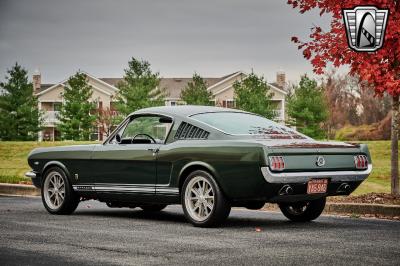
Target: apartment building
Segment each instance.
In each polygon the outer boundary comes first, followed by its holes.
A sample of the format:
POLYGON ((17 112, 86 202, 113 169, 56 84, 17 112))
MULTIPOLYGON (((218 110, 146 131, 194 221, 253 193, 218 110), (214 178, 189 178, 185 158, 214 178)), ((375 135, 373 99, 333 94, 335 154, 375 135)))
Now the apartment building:
MULTIPOLYGON (((44 128, 39 135, 39 141, 44 140, 51 141, 60 139, 61 135, 57 128, 58 119, 57 115, 63 102, 63 92, 68 79, 55 84, 41 84, 41 73, 36 71, 33 76, 34 93, 38 97, 39 105, 39 109, 44 112, 44 128)), ((218 106, 233 108, 235 106, 233 85, 235 81, 239 81, 247 77, 243 71, 238 71, 225 76, 214 78, 204 78, 209 90, 212 94, 212 99, 217 107, 218 106)), ((116 112, 115 107, 115 97, 118 92, 117 85, 123 78, 98 78, 86 72, 88 84, 93 88, 92 101, 97 102, 99 108, 109 109, 113 112, 116 112)), ((171 106, 185 104, 180 98, 181 90, 193 79, 189 78, 161 78, 159 86, 166 89, 167 96, 165 100, 165 105, 171 106)), ((285 118, 285 97, 287 93, 285 89, 286 84, 285 77, 285 73, 280 71, 277 74, 275 82, 269 84, 274 96, 271 100, 276 108, 277 117, 277 121, 283 122, 285 118)), ((101 141, 106 137, 104 131, 100 126, 93 129, 92 139, 101 141)))

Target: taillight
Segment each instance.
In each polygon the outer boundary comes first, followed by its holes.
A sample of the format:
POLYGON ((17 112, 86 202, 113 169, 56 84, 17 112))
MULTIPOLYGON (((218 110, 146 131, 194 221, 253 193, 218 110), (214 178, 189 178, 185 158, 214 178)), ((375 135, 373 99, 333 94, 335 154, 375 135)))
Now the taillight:
POLYGON ((269 156, 269 165, 271 170, 276 171, 283 171, 285 168, 285 164, 284 160, 282 156, 269 156))
POLYGON ((354 159, 355 167, 358 169, 367 169, 368 167, 368 158, 364 155, 356 155, 355 157, 354 155, 354 159))

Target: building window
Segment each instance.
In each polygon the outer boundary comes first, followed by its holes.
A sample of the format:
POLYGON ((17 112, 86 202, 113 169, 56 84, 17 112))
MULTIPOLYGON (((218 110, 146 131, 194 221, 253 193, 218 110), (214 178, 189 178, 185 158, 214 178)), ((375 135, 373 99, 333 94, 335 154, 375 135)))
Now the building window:
POLYGON ((170 106, 176 106, 178 104, 174 101, 171 101, 170 104, 170 106))
POLYGON ((223 107, 228 108, 234 108, 235 106, 235 101, 233 100, 223 100, 222 105, 223 107))
POLYGON ((57 141, 61 141, 61 132, 59 130, 55 129, 54 130, 54 140, 57 141))
POLYGON ((60 111, 61 109, 62 103, 58 102, 54 102, 53 105, 53 110, 56 111, 60 111))
POLYGON ((99 129, 98 127, 94 127, 93 126, 92 131, 90 135, 90 139, 91 141, 95 141, 99 140, 99 129))

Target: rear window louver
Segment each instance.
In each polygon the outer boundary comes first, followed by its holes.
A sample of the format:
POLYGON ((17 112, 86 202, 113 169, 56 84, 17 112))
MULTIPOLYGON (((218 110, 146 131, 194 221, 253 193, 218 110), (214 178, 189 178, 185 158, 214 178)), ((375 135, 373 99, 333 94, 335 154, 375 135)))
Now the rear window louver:
POLYGON ((182 122, 177 130, 174 138, 177 139, 207 139, 209 134, 210 133, 200 128, 185 122, 182 122))

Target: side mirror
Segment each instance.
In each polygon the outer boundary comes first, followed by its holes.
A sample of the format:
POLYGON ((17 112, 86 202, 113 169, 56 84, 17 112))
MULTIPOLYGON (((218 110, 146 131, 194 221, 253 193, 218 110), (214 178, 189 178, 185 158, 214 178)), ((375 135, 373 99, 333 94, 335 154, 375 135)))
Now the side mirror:
POLYGON ((121 136, 118 134, 116 134, 115 139, 117 142, 117 143, 121 143, 121 136))

